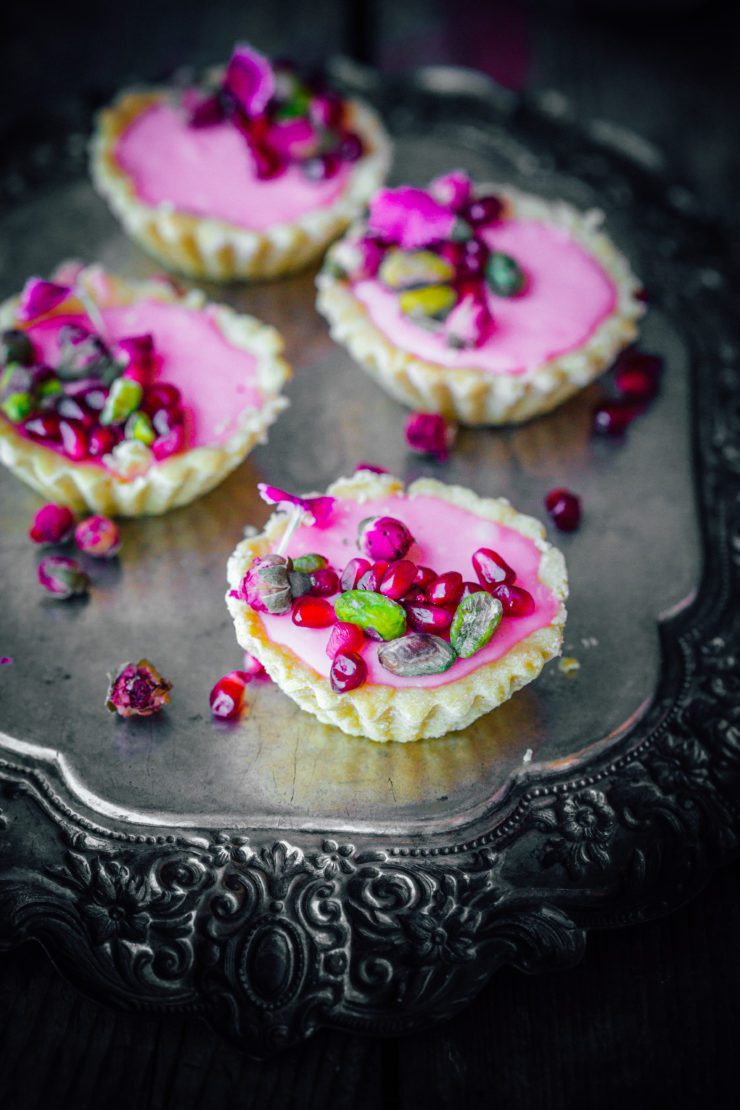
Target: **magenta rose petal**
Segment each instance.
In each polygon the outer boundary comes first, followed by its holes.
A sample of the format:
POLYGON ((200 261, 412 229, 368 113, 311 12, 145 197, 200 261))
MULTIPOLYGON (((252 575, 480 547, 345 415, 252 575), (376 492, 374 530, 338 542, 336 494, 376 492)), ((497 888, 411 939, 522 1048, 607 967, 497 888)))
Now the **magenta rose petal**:
POLYGON ((18 304, 17 315, 19 320, 27 322, 50 312, 69 297, 73 291, 69 286, 63 285, 37 278, 29 278, 25 285, 18 304))
POLYGON ((390 241, 398 244, 404 249, 416 249, 447 238, 451 235, 456 218, 454 213, 423 190, 410 187, 402 187, 395 189, 381 189, 370 202, 369 228, 390 241))
POLYGON ((262 114, 275 91, 275 83, 274 72, 267 58, 246 44, 236 46, 228 65, 224 83, 225 89, 232 95, 246 115, 251 118, 262 114))
POLYGON ((326 496, 311 498, 303 498, 265 483, 259 483, 257 488, 261 498, 269 505, 290 505, 299 507, 312 516, 314 523, 319 524, 327 523, 335 502, 334 498, 326 496))

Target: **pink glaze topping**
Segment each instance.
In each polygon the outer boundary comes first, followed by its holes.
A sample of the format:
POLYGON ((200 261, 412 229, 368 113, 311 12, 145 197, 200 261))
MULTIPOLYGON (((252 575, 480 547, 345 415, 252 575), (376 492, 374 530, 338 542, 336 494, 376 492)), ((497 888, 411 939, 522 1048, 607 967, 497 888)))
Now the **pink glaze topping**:
POLYGON ((506 298, 485 292, 495 324, 491 336, 477 349, 455 349, 448 346, 443 334, 420 326, 401 313, 398 295, 375 280, 362 280, 353 284, 353 292, 366 307, 374 324, 397 346, 421 358, 451 368, 476 368, 495 374, 520 374, 534 370, 548 361, 582 346, 616 307, 616 286, 595 258, 575 242, 566 231, 545 223, 513 219, 496 223, 480 233, 490 248, 514 257, 527 276, 527 287, 522 295, 506 298))
POLYGON ((248 144, 238 130, 228 121, 201 128, 189 127, 186 110, 163 100, 142 111, 118 139, 115 154, 121 170, 129 176, 140 199, 153 206, 169 204, 179 211, 202 217, 212 217, 248 229, 262 231, 275 225, 292 223, 305 214, 332 204, 344 191, 352 168, 343 164, 330 180, 309 181, 298 166, 290 166, 277 179, 257 180, 248 144))
MULTIPOLYGON (((188 415, 188 448, 223 443, 238 429, 243 411, 261 407, 263 398, 256 380, 256 360, 252 354, 229 343, 215 321, 213 307, 199 310, 153 298, 143 298, 129 305, 104 308, 102 312, 110 340, 151 332, 159 359, 156 379, 168 382, 180 388, 188 415)), ((27 329, 44 361, 53 366, 59 361, 58 334, 63 325, 74 323, 90 326, 84 316, 59 315, 40 320, 27 329)))
MULTIPOLYGON (((532 540, 511 529, 444 501, 427 495, 391 496, 359 503, 348 499, 338 499, 327 527, 299 527, 289 543, 287 554, 296 557, 303 554, 321 553, 338 572, 360 552, 355 541, 359 522, 369 516, 388 515, 401 519, 415 537, 415 542, 406 557, 440 572, 458 570, 465 579, 475 579, 470 556, 481 546, 493 547, 517 572, 517 583, 532 594, 537 607, 528 618, 504 618, 489 644, 470 658, 457 660, 449 671, 438 674, 413 678, 396 676, 381 666, 377 658, 379 643, 366 639, 361 654, 368 667, 368 682, 395 687, 434 687, 453 682, 477 669, 502 657, 529 634, 549 624, 559 609, 559 600, 538 578, 541 553, 532 540)), ((289 613, 278 616, 260 612, 259 616, 271 640, 288 648, 321 675, 328 678, 331 662, 325 650, 332 629, 311 629, 295 626, 289 613)))

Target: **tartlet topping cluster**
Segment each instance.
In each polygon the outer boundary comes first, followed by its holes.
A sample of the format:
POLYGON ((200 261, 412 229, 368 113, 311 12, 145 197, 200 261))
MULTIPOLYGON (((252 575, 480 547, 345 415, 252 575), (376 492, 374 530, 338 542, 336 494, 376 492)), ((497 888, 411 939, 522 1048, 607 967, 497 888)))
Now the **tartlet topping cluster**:
POLYGON ((334 178, 343 164, 356 162, 364 154, 364 144, 359 134, 350 129, 346 102, 320 79, 304 79, 292 63, 285 61, 271 62, 247 44, 236 46, 220 84, 199 94, 190 91, 185 98, 185 107, 190 111, 189 124, 200 129, 229 121, 243 136, 251 154, 258 179, 266 180, 278 177, 292 165, 298 165, 307 179, 317 181, 334 178))
MULTIPOLYGON (((394 516, 369 517, 359 525, 357 545, 362 555, 351 557, 343 568, 332 568, 324 556, 315 552, 292 559, 284 553, 288 535, 301 520, 308 502, 266 486, 271 492, 270 502, 291 505, 294 515, 277 551, 253 559, 236 594, 255 611, 289 616, 300 627, 331 630, 325 651, 332 660, 330 680, 333 691, 340 694, 363 685, 369 673, 361 652, 368 639, 381 642, 377 660, 388 672, 405 678, 447 672, 459 658, 468 658, 487 646, 503 619, 528 616, 535 611, 535 600, 529 592, 516 584, 516 572, 497 551, 482 546, 472 554, 471 561, 476 580, 465 580, 457 570, 438 573, 413 559, 414 539, 406 525, 394 516)), ((312 500, 332 503, 331 497, 312 500)), ((329 517, 325 505, 322 519, 329 517)))
POLYGON ((326 264, 335 277, 352 281, 374 279, 398 296, 399 310, 417 323, 440 333, 451 348, 474 348, 483 345, 495 329, 495 297, 514 297, 526 292, 527 278, 517 261, 509 255, 489 248, 483 232, 504 218, 504 203, 493 194, 475 195, 471 179, 459 170, 433 180, 428 190, 406 187, 379 190, 371 202, 365 227, 335 246, 326 264))
POLYGON ((182 450, 186 445, 185 418, 180 390, 174 385, 155 378, 159 361, 151 333, 110 341, 102 333, 102 318, 86 290, 33 278, 26 284, 16 314, 20 324, 30 326, 52 315, 75 317, 73 322, 61 324, 58 334, 59 355, 55 366, 47 365, 24 326, 5 330, 0 337, 0 411, 20 434, 60 453, 75 462, 97 463, 131 477, 133 463, 138 472, 182 450))

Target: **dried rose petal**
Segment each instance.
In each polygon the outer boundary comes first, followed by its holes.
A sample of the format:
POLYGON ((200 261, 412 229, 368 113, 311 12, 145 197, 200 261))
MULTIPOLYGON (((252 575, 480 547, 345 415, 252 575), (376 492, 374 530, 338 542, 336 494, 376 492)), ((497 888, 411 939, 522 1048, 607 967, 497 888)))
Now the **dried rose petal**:
POLYGON ((408 447, 417 453, 434 455, 440 462, 446 460, 456 437, 457 431, 456 426, 447 422, 441 414, 431 413, 413 413, 408 417, 405 428, 405 436, 408 447))
POLYGON ((332 497, 324 496, 309 498, 302 498, 280 489, 264 483, 259 483, 257 488, 261 498, 269 505, 291 505, 300 507, 313 518, 313 523, 318 524, 326 523, 332 511, 335 501, 332 497))
POLYGON ((116 345, 116 354, 120 356, 125 366, 124 374, 128 377, 133 377, 143 385, 149 385, 155 370, 156 358, 153 337, 151 333, 121 338, 116 345))
POLYGON ((318 137, 310 122, 305 118, 300 118, 274 122, 270 127, 267 133, 266 140, 269 147, 287 160, 304 158, 314 153, 318 143, 318 137))
POLYGON ((8 656, 0 656, 0 666, 13 664, 14 661, 12 657, 8 656))
POLYGON ((463 208, 470 198, 472 189, 472 183, 470 178, 463 170, 457 170, 436 178, 430 183, 430 192, 437 201, 456 212, 463 208))
POLYGON ((29 321, 50 312, 70 296, 72 292, 71 287, 31 277, 26 283, 22 292, 16 311, 17 318, 22 321, 29 321))
POLYGON ((133 716, 150 716, 160 711, 169 702, 172 683, 162 677, 153 665, 145 659, 141 659, 136 664, 130 663, 123 664, 115 675, 111 677, 106 703, 107 708, 125 718, 133 716))
POLYGON ((104 558, 111 558, 117 554, 121 547, 121 538, 119 526, 107 517, 100 515, 95 515, 80 522, 75 529, 75 542, 78 548, 87 555, 104 558))
POLYGON ((90 580, 76 559, 63 556, 48 556, 42 560, 38 567, 38 580, 41 586, 54 597, 60 600, 65 600, 78 595, 87 594, 90 580))
POLYGON ((456 217, 454 213, 434 199, 430 194, 420 189, 408 187, 402 187, 395 189, 383 189, 376 193, 370 204, 369 226, 371 230, 380 234, 390 242, 396 243, 405 249, 416 249, 450 237, 456 217))
POLYGON ((234 50, 227 67, 224 83, 224 88, 236 101, 245 114, 251 118, 262 114, 275 91, 275 79, 273 70, 266 57, 246 44, 239 44, 234 50))
POLYGON ((389 471, 385 468, 362 460, 361 462, 357 463, 354 469, 354 474, 362 470, 377 474, 385 474, 389 471))
POLYGON ((67 506, 52 503, 43 506, 36 514, 28 534, 30 539, 35 543, 51 544, 62 543, 69 539, 74 529, 75 523, 75 517, 67 506))

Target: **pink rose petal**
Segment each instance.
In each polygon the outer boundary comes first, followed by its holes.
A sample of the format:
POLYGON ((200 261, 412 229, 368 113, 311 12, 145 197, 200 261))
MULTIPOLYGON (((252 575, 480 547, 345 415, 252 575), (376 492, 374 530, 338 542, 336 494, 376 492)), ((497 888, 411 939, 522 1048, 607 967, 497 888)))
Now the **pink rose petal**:
POLYGON ((30 278, 26 283, 20 298, 17 310, 17 316, 20 321, 28 321, 49 313, 71 295, 72 291, 70 287, 36 278, 30 278))
POLYGON ((410 187, 401 187, 396 189, 382 189, 375 195, 370 204, 369 228, 405 249, 416 249, 450 237, 456 217, 453 212, 441 204, 425 191, 410 187))
POLYGON ((313 498, 302 498, 280 489, 264 483, 259 483, 257 488, 261 498, 269 505, 289 505, 298 506, 313 517, 313 523, 321 524, 327 521, 331 513, 335 500, 331 497, 324 496, 313 498))
POLYGON ((233 96, 247 116, 252 117, 262 115, 275 90, 275 82, 273 70, 267 58, 246 44, 240 44, 235 48, 227 68, 224 84, 225 89, 233 96))

